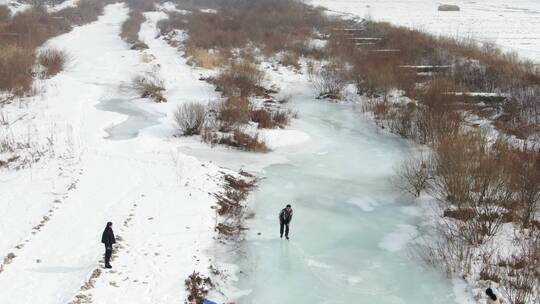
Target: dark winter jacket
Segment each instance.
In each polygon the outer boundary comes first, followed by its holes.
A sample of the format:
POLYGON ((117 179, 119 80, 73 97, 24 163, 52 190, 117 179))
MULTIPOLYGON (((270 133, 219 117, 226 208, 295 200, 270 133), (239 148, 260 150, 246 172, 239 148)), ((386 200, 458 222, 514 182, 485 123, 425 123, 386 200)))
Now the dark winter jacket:
POLYGON ((115 242, 115 237, 113 231, 111 227, 106 227, 104 231, 103 230, 102 238, 101 242, 105 244, 108 247, 112 246, 116 241, 115 242))
POLYGON ((290 211, 285 208, 283 209, 282 209, 279 215, 279 217, 280 223, 289 224, 292 219, 293 212, 292 209, 290 211))

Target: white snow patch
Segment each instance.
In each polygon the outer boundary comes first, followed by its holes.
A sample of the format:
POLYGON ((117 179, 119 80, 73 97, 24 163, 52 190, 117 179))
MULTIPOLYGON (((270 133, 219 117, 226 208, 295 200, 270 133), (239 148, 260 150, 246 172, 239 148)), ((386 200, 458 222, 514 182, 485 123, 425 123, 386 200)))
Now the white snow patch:
POLYGON ((274 150, 281 147, 297 145, 306 142, 310 140, 309 135, 301 131, 288 129, 283 130, 275 129, 263 129, 258 131, 259 135, 270 149, 274 150))

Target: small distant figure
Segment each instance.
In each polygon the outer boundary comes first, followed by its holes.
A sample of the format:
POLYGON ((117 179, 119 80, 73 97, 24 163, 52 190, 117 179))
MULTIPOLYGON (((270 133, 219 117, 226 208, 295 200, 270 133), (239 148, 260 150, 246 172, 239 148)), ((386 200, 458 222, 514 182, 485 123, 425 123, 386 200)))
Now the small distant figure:
POLYGON ((292 219, 293 213, 293 211, 290 204, 289 204, 285 206, 287 207, 283 209, 282 209, 279 215, 280 227, 280 238, 282 238, 285 230, 285 237, 288 241, 289 237, 288 238, 289 230, 289 225, 292 219))
POLYGON ((487 288, 485 292, 488 297, 488 304, 501 304, 500 298, 495 294, 491 288, 487 288))
POLYGON ((105 268, 113 268, 110 264, 110 260, 112 253, 112 245, 116 242, 114 234, 112 227, 113 223, 112 222, 108 222, 105 229, 104 229, 101 242, 105 245, 105 268))

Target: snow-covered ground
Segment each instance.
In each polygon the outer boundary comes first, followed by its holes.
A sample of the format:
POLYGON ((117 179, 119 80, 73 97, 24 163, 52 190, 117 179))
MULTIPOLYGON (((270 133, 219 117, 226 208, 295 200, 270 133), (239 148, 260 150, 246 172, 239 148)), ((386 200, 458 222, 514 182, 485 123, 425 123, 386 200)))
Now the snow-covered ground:
MULTIPOLYGON (((177 50, 156 37, 156 22, 165 17, 163 13, 149 13, 140 33, 141 39, 151 47, 143 52, 131 50, 119 37, 120 25, 127 18, 128 10, 122 3, 106 6, 104 15, 96 22, 76 28, 68 33, 52 39, 46 44, 65 50, 72 59, 65 71, 50 79, 37 82, 42 92, 35 97, 5 105, 1 110, 12 120, 10 125, 0 127, 18 141, 30 141, 49 146, 54 153, 40 154, 41 160, 21 170, 0 169, 0 213, 3 219, 0 223, 0 256, 5 257, 0 274, 0 303, 65 303, 74 299, 91 297, 94 303, 183 303, 185 298, 184 280, 193 270, 207 271, 212 255, 209 250, 214 244, 215 211, 211 208, 215 203, 214 193, 220 191, 224 173, 235 173, 215 163, 228 163, 227 159, 219 161, 220 152, 232 159, 231 168, 263 168, 253 165, 254 156, 243 158, 243 153, 223 148, 214 150, 191 139, 173 138, 172 112, 179 103, 190 101, 207 101, 217 96, 212 86, 199 80, 198 72, 187 66, 177 50), (134 76, 149 72, 155 73, 165 80, 167 103, 162 105, 138 98, 129 85, 134 76), (103 106, 112 100, 126 101, 138 108, 138 113, 150 113, 155 122, 152 126, 144 125, 130 136, 115 140, 110 136, 131 118, 130 113, 103 106), (114 230, 121 238, 118 255, 112 263, 114 267, 93 278, 104 249, 99 240, 106 221, 114 222, 114 230), (180 151, 198 144, 199 152, 210 157, 199 160, 180 151)), ((279 157, 269 156, 265 162, 284 161, 279 157)), ((281 146, 277 138, 274 146, 281 146)), ((296 143, 288 139, 287 145, 296 143)), ((132 127, 137 127, 137 119, 132 127)))
POLYGON ((534 0, 482 0, 478 1, 460 0, 449 1, 421 0, 305 0, 310 4, 323 6, 338 12, 360 17, 368 17, 374 20, 386 21, 439 35, 444 35, 454 37, 471 38, 479 41, 494 42, 507 51, 514 51, 526 58, 540 62, 540 1, 534 0), (461 10, 457 12, 449 11, 438 11, 438 5, 443 4, 457 4, 461 10))
MULTIPOLYGON (((16 14, 25 10, 31 7, 30 1, 5 0, 0 0, 0 5, 7 5, 10 10, 12 14, 16 14)), ((59 11, 66 8, 76 6, 79 0, 66 0, 56 5, 46 5, 47 10, 50 12, 54 12, 59 11)))

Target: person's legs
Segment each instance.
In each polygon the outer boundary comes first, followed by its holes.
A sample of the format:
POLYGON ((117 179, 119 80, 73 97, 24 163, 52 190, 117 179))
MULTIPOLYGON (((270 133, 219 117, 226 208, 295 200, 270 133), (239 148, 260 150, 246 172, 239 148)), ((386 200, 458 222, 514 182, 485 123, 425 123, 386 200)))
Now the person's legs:
POLYGON ((280 222, 280 238, 284 237, 283 236, 284 230, 284 225, 286 225, 282 222, 280 222))
POLYGON ((107 248, 106 246, 105 257, 105 265, 106 267, 110 266, 110 260, 112 253, 112 249, 111 247, 107 248))
POLYGON ((288 240, 289 228, 289 224, 285 224, 285 236, 288 240))

